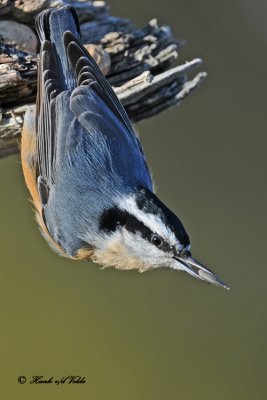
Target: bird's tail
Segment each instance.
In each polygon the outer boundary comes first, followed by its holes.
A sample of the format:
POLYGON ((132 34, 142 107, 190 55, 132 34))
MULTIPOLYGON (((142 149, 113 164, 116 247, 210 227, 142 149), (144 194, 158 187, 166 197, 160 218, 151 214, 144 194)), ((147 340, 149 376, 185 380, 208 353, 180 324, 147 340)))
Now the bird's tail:
POLYGON ((69 31, 77 38, 80 38, 80 30, 78 17, 76 11, 73 7, 66 6, 59 9, 52 9, 46 10, 39 14, 36 20, 36 27, 39 38, 41 42, 40 54, 44 50, 45 52, 45 45, 46 41, 51 42, 56 57, 58 72, 62 89, 68 89, 72 90, 76 85, 75 77, 71 68, 70 67, 63 40, 63 36, 64 32, 69 31))

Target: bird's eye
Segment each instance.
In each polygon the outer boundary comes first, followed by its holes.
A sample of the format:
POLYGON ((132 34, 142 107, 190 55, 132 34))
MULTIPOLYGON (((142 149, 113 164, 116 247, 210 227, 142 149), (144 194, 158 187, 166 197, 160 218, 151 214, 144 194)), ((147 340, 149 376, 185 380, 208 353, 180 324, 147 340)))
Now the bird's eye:
POLYGON ((162 239, 158 234, 153 234, 151 238, 151 243, 156 246, 159 247, 161 245, 163 240, 162 239))

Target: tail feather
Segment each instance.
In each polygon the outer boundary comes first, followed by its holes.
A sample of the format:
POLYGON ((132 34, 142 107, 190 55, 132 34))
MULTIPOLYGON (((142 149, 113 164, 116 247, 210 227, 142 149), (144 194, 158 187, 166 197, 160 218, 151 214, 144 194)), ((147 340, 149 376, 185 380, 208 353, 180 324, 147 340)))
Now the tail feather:
POLYGON ((69 6, 54 10, 53 9, 47 10, 39 14, 36 20, 36 29, 41 42, 41 50, 45 41, 50 41, 54 50, 58 68, 61 86, 65 89, 73 90, 76 85, 75 77, 69 63, 63 40, 63 35, 65 31, 70 31, 76 38, 80 38, 80 31, 78 17, 75 9, 69 6))

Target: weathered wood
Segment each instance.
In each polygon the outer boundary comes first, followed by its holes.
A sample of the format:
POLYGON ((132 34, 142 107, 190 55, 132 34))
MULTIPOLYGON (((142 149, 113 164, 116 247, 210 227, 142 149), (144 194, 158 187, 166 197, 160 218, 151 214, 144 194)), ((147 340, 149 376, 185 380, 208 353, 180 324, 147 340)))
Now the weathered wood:
MULTIPOLYGON (((129 20, 108 15, 108 8, 104 2, 77 2, 72 2, 79 6, 79 10, 86 10, 82 17, 86 22, 81 24, 82 39, 84 43, 95 44, 104 55, 107 77, 118 95, 131 119, 135 122, 152 116, 167 108, 176 105, 200 83, 207 74, 201 72, 191 80, 187 81, 187 74, 201 63, 199 59, 171 68, 172 63, 178 56, 178 50, 182 43, 173 38, 169 27, 159 26, 156 20, 152 20, 142 29, 136 29, 129 20)), ((24 115, 27 105, 35 101, 37 73, 37 58, 33 55, 24 52, 2 43, 0 47, 0 116, 0 157, 15 152, 21 129, 24 115)), ((37 12, 48 6, 57 6, 62 5, 63 1, 53 1, 37 0, 32 2, 22 1, 11 2, 7 0, 0 4, 0 14, 21 21, 27 21, 31 25, 37 12), (3 3, 7 4, 3 8, 3 3)))
POLYGON ((9 45, 0 44, 0 103, 2 107, 16 102, 22 99, 26 100, 31 95, 36 92, 37 72, 37 58, 21 50, 16 49, 9 45))
MULTIPOLYGON (((205 78, 206 73, 199 73, 195 78, 190 81, 185 81, 183 71, 188 70, 199 63, 199 58, 189 63, 169 70, 161 74, 154 76, 147 71, 120 87, 115 89, 119 98, 133 122, 150 117, 157 114, 165 109, 178 104, 205 78)), ((23 123, 23 118, 28 105, 18 106, 18 107, 3 109, 0 114, 2 118, 0 121, 0 157, 14 153, 19 150, 17 145, 23 123)))
POLYGON ((12 19, 33 26, 36 16, 43 10, 49 8, 57 8, 68 4, 72 5, 76 8, 81 22, 91 20, 100 17, 104 16, 108 11, 108 7, 104 1, 90 1, 68 0, 0 0, 0 18, 7 19, 12 19))

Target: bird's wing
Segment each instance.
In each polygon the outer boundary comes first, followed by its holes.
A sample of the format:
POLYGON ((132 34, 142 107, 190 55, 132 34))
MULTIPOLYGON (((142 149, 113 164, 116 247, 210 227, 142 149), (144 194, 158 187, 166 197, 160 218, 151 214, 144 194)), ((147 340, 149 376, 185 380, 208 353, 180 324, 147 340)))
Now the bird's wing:
POLYGON ((75 35, 79 35, 79 26, 77 14, 73 8, 69 7, 64 7, 59 10, 46 10, 39 14, 36 20, 36 28, 41 41, 40 56, 38 71, 37 96, 37 109, 36 114, 37 122, 36 126, 37 130, 37 150, 38 156, 36 165, 37 169, 38 188, 43 201, 47 195, 50 187, 54 181, 54 173, 56 161, 57 148, 61 143, 62 135, 57 135, 60 130, 64 132, 70 119, 75 117, 73 115, 69 115, 70 111, 68 105, 71 90, 76 86, 76 81, 71 69, 64 47, 63 34, 66 30, 71 30, 75 35), (57 109, 62 112, 61 104, 64 104, 63 115, 57 118, 57 109))
MULTIPOLYGON (((98 132, 107 137, 113 145, 112 148, 116 153, 116 147, 114 147, 117 143, 117 152, 124 149, 124 154, 122 150, 120 155, 129 159, 132 163, 136 163, 135 167, 139 170, 143 177, 146 175, 146 183, 150 189, 152 186, 150 174, 143 151, 138 138, 133 129, 132 125, 126 112, 109 83, 103 75, 95 61, 74 35, 70 32, 64 33, 64 42, 69 61, 75 75, 78 86, 71 95, 70 108, 74 113, 82 127, 89 132, 98 132)), ((122 162, 121 166, 122 168, 121 173, 125 172, 124 167, 122 162)))
POLYGON ((64 35, 64 42, 66 51, 77 81, 78 86, 89 85, 91 89, 95 91, 98 95, 110 109, 123 125, 129 134, 135 136, 135 134, 128 116, 109 83, 103 75, 95 61, 74 35, 68 30, 64 35))
POLYGON ((38 74, 38 86, 37 109, 37 116, 38 120, 37 124, 38 140, 37 138, 38 152, 38 174, 50 185, 52 177, 52 172, 54 164, 55 136, 55 129, 54 125, 55 119, 55 104, 57 95, 62 91, 62 89, 59 84, 60 80, 58 73, 58 69, 56 60, 56 56, 53 48, 51 42, 45 40, 41 45, 39 69, 38 74))
MULTIPOLYGON (((48 35, 43 35, 43 39, 41 46, 38 85, 37 113, 38 117, 38 165, 39 171, 38 188, 44 204, 47 200, 50 186, 55 182, 55 172, 58 162, 68 152, 72 152, 74 148, 73 144, 78 143, 84 130, 101 134, 112 140, 113 150, 119 155, 121 147, 121 157, 125 157, 117 165, 121 172, 125 173, 125 164, 127 160, 139 171, 143 182, 151 189, 152 185, 150 174, 142 148, 129 119, 124 109, 110 85, 98 67, 94 60, 72 32, 66 31, 63 35, 62 39, 65 49, 67 61, 60 65, 60 58, 57 52, 57 44, 45 39, 48 35), (62 81, 62 70, 66 63, 73 76, 67 83, 62 81), (71 91, 69 86, 73 85, 76 81, 77 87, 70 97, 71 91), (118 140, 113 142, 114 136, 118 140)), ((52 33, 54 28, 52 24, 55 11, 50 14, 45 12, 39 24, 44 28, 48 23, 52 33)), ((54 18, 62 27, 70 23, 64 21, 64 17, 70 18, 69 13, 62 15, 60 19, 54 18)))

